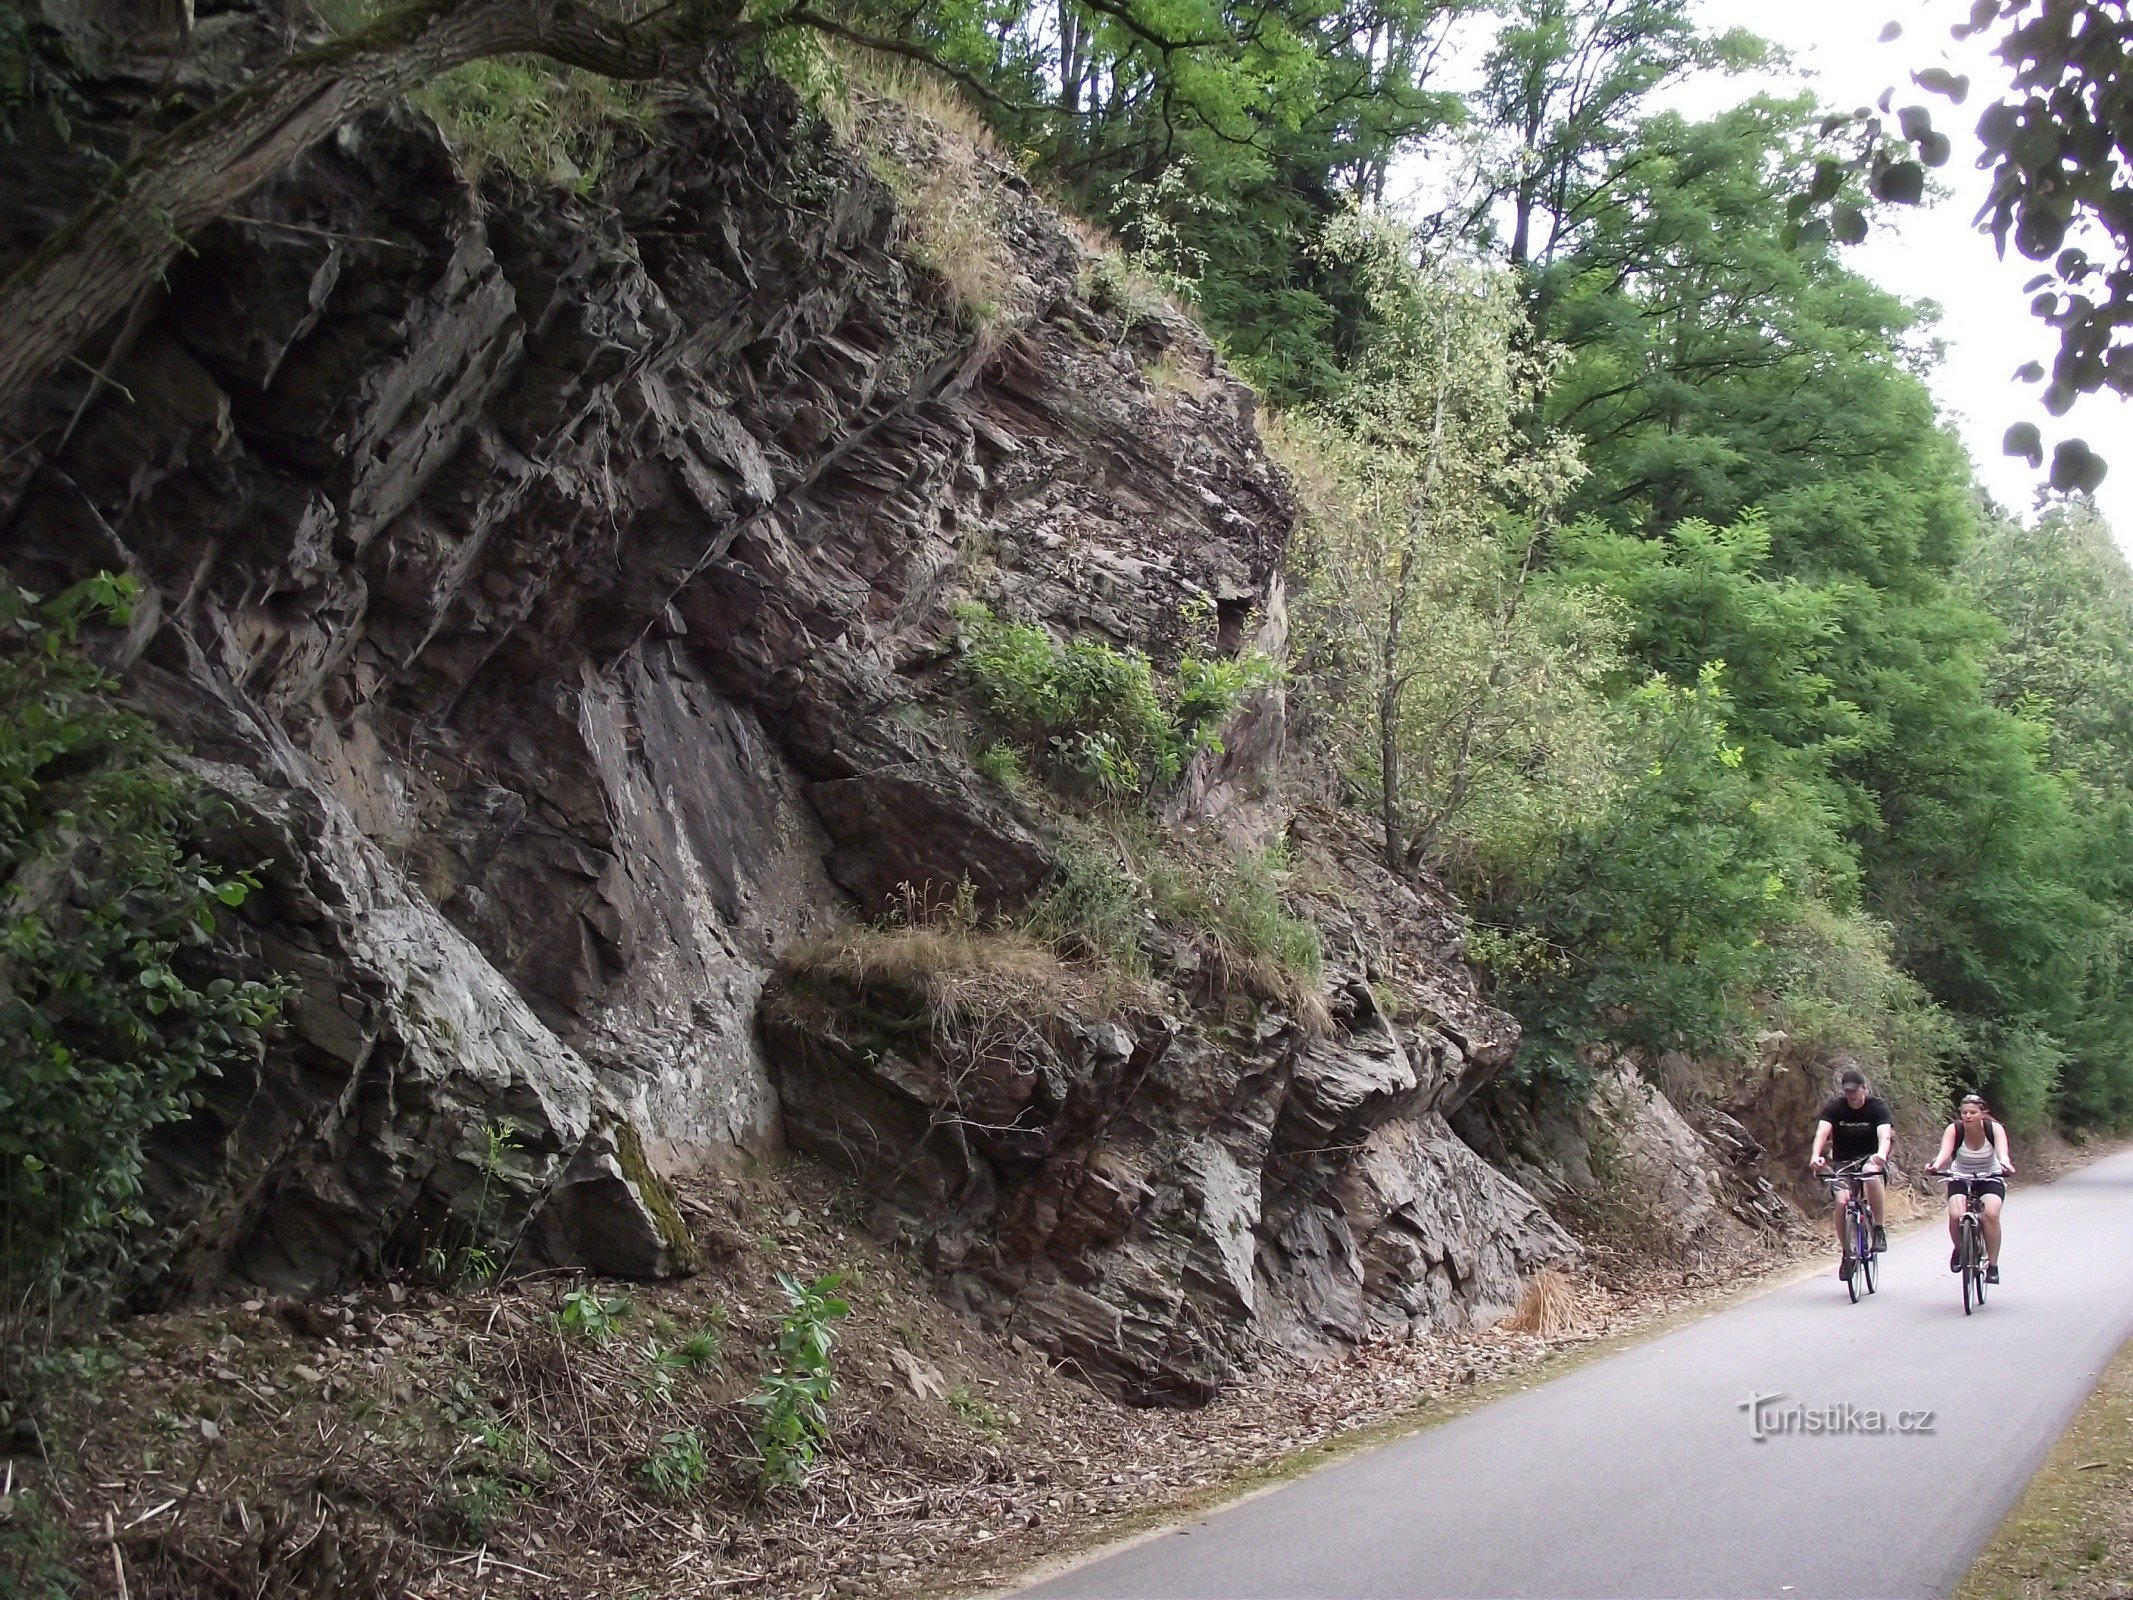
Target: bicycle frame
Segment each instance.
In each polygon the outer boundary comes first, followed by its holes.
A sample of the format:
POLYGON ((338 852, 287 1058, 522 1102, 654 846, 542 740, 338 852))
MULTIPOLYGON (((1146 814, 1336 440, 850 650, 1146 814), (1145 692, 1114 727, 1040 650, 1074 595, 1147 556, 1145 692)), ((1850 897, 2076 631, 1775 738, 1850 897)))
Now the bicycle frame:
POLYGON ((1845 1205, 1841 1265, 1844 1280, 1853 1303, 1859 1301, 1862 1283, 1868 1294, 1876 1292, 1878 1275, 1877 1259, 1872 1246, 1872 1213, 1863 1188, 1867 1178, 1883 1176, 1881 1172, 1866 1173, 1863 1161, 1823 1175, 1821 1180, 1834 1191, 1840 1188, 1845 1191, 1845 1205))
POLYGON ((1961 1184, 1965 1210, 1959 1220, 1957 1245, 1960 1283, 1965 1316, 1984 1304, 1986 1295, 1987 1254, 1983 1231, 1982 1197, 1978 1191, 1979 1184, 1992 1180, 1975 1178, 1950 1178, 1950 1197, 1956 1193, 1955 1184, 1961 1184))

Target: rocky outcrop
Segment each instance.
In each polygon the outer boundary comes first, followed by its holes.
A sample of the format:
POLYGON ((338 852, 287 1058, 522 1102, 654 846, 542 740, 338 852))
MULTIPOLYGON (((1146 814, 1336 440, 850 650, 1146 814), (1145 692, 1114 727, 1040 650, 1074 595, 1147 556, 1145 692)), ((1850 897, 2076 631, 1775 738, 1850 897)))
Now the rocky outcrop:
MULTIPOLYGON (((1085 253, 1007 166, 972 153, 1008 285, 998 308, 962 304, 876 169, 937 167, 942 134, 878 107, 865 160, 779 88, 716 61, 663 95, 652 135, 627 133, 592 193, 470 180, 430 121, 403 104, 341 129, 211 228, 96 366, 56 376, 0 434, 0 565, 37 588, 105 566, 135 573, 148 603, 108 656, 235 814, 226 848, 264 880, 229 931, 243 963, 289 976, 295 997, 264 1061, 209 1085, 199 1116, 158 1136, 146 1197, 166 1231, 156 1295, 248 1282, 301 1290, 454 1252, 639 1275, 688 1270, 691 1249, 664 1180, 789 1139, 863 1176, 886 1224, 920 1232, 946 1292, 1140 1399, 1204 1398, 1262 1343, 1310 1345, 1408 1325, 1487 1320, 1570 1244, 1527 1195, 1468 1152, 1444 1120, 1509 1057, 1516 1026, 1475 999, 1450 908, 1370 867, 1329 818, 1290 831, 1358 888, 1313 904, 1328 950, 1325 1004, 1238 1003, 1185 949, 1154 950, 1159 976, 1136 1001, 1056 993, 979 1029, 941 1026, 918 989, 812 971, 782 958, 857 917, 968 886, 980 910, 1017 907, 1054 869, 1056 819, 976 775, 952 665, 955 600, 1174 663, 1183 649, 1280 652, 1291 501, 1253 432, 1254 400, 1189 323, 1161 306, 1098 307, 1084 291, 1085 253)), ((1281 827, 1282 695, 1260 693, 1169 794, 1166 827, 1210 818, 1259 843, 1281 827)), ((0 253, 22 250, 97 173, 0 147, 0 253)), ((177 89, 203 98, 272 28, 242 8, 212 17, 177 89)))
POLYGON ((981 938, 943 941, 924 933, 882 935, 871 962, 863 945, 802 955, 765 998, 764 1034, 792 1142, 858 1176, 880 1226, 912 1236, 953 1300, 1073 1362, 1108 1389, 1141 1403, 1205 1400, 1259 1348, 1309 1349, 1415 1327, 1485 1325, 1510 1310, 1531 1272, 1575 1257, 1576 1247, 1529 1194, 1488 1167, 1451 1132, 1444 1115, 1508 1058, 1516 1033, 1442 969, 1433 984, 1329 969, 1332 1004, 1322 1026, 1272 1005, 1193 1006, 1182 963, 1123 1004, 1107 1006, 1068 968, 1047 972, 981 938), (1438 1023, 1432 1000, 1468 1024, 1467 1045, 1438 1023))

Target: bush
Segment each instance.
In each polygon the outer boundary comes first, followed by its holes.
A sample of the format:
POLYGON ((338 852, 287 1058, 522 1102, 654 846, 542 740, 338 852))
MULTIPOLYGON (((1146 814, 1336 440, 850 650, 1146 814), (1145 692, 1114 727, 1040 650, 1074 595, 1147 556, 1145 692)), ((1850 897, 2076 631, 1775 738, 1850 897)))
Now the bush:
POLYGON ((1022 931, 1068 958, 1097 962, 1126 976, 1138 977, 1147 971, 1140 947, 1146 904, 1140 880, 1116 850, 1097 842, 1070 838, 1061 842, 1052 874, 1029 905, 1022 922, 1022 931))
POLYGON ((285 993, 278 985, 204 975, 220 910, 242 904, 257 879, 203 860, 185 843, 228 815, 177 770, 153 726, 118 705, 115 685, 76 647, 79 627, 99 615, 124 620, 134 592, 129 581, 98 577, 42 603, 0 577, 0 826, 0 1283, 11 1315, 41 1295, 50 1308, 68 1291, 100 1292, 113 1282, 125 1255, 127 1228, 146 1220, 138 1206, 144 1136, 192 1109, 194 1080, 252 1052, 285 993))
POLYGON ((829 1402, 836 1390, 829 1356, 834 1340, 834 1322, 849 1313, 849 1304, 835 1293, 844 1279, 834 1272, 806 1284, 781 1273, 778 1277, 789 1307, 779 1326, 772 1368, 748 1402, 763 1413, 753 1436, 758 1455, 758 1480, 765 1488, 798 1487, 805 1483, 811 1465, 830 1438, 829 1402))
POLYGON ((1278 845, 1263 852, 1235 857, 1211 871, 1205 863, 1160 859, 1150 867, 1147 880, 1156 916, 1166 925, 1193 934, 1225 986, 1241 988, 1260 998, 1295 1005, 1316 1000, 1323 955, 1315 926, 1285 910, 1281 897, 1289 866, 1278 845))
POLYGON ((956 610, 966 638, 961 671, 1010 737, 1047 755, 1058 766, 1082 776, 1108 795, 1132 794, 1175 779, 1192 753, 1220 748, 1218 731, 1247 693, 1280 680, 1280 667, 1261 652, 1234 659, 1185 656, 1166 696, 1146 655, 1085 638, 1062 645, 1040 626, 999 621, 983 606, 965 605, 956 610))
POLYGON ((491 166, 500 166, 529 183, 554 185, 585 195, 597 186, 623 130, 644 131, 651 117, 642 89, 577 69, 558 69, 536 58, 499 58, 471 62, 441 76, 414 92, 411 98, 437 121, 446 138, 477 178, 491 166))

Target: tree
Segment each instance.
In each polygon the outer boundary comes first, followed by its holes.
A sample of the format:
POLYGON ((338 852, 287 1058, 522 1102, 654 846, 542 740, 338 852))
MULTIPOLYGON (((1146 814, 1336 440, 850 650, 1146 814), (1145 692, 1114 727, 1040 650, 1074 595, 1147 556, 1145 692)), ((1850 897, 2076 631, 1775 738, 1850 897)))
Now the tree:
POLYGON ((1536 827, 1535 815, 1557 808, 1542 832, 1554 831, 1589 779, 1599 701, 1592 682, 1613 664, 1604 612, 1535 576, 1548 519, 1577 472, 1574 454, 1557 439, 1533 448, 1519 427, 1544 370, 1524 344, 1515 282, 1508 274, 1441 261, 1412 266, 1405 232, 1355 224, 1338 241, 1370 283, 1374 330, 1338 399, 1287 424, 1280 441, 1306 498, 1304 611, 1319 674, 1337 679, 1336 734, 1374 798, 1386 865, 1410 873, 1455 846, 1536 827))

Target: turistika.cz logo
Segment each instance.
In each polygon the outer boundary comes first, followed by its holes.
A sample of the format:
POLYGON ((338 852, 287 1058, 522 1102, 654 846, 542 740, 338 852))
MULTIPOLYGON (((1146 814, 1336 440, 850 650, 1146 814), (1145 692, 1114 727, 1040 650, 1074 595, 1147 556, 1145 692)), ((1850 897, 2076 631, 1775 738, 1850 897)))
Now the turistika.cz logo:
POLYGON ((1935 1412, 1930 1409, 1887 1411, 1844 1403, 1815 1405, 1789 1400, 1784 1393, 1756 1393, 1739 1403, 1736 1408, 1748 1414, 1752 1441, 1762 1444, 1774 1437, 1795 1436, 1828 1437, 1838 1436, 1931 1435, 1935 1430, 1935 1412))

